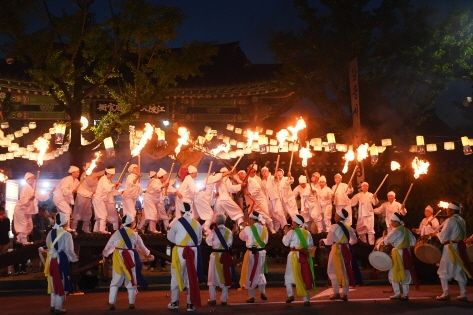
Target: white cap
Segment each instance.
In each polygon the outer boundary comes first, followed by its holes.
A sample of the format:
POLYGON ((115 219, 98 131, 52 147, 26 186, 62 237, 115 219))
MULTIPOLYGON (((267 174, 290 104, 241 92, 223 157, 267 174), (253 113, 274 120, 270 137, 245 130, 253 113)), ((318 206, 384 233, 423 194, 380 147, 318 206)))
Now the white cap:
POLYGON ((65 214, 61 212, 58 212, 56 215, 55 219, 55 223, 53 227, 55 229, 56 229, 64 225, 68 222, 68 215, 65 214))
POLYGON ((71 165, 69 168, 68 173, 79 172, 80 170, 77 166, 71 165))
POLYGON ((116 172, 115 168, 111 167, 112 168, 106 168, 105 171, 108 175, 109 174, 114 175, 116 172))
POLYGON ((156 175, 158 178, 162 177, 167 174, 167 171, 163 170, 165 169, 160 168, 156 174, 156 175))
POLYGON ((131 224, 134 220, 134 217, 131 216, 127 214, 126 215, 122 217, 121 221, 122 225, 127 226, 131 224))
POLYGON ((336 210, 336 214, 343 220, 347 219, 348 215, 348 214, 347 210, 343 209, 338 209, 340 210, 336 210))
POLYGON ((300 175, 298 179, 299 184, 305 184, 307 183, 307 179, 306 176, 302 175, 300 175))
POLYGON ((239 174, 241 173, 246 174, 246 171, 244 170, 240 170, 236 173, 239 174))
POLYGON ((220 173, 224 173, 229 171, 227 167, 223 167, 220 169, 220 173))
POLYGON ((396 211, 391 217, 391 221, 400 222, 398 223, 403 223, 402 219, 401 221, 400 213, 399 215, 396 211))
POLYGON ((131 164, 128 168, 128 172, 132 173, 130 172, 132 172, 134 168, 138 168, 138 165, 136 164, 131 164))
POLYGON ((449 209, 456 210, 460 210, 460 206, 454 203, 449 203, 448 208, 449 209))
POLYGON ((335 178, 337 177, 342 178, 342 175, 339 173, 338 173, 334 175, 334 179, 335 178))
POLYGON ((269 168, 265 166, 261 168, 261 172, 265 171, 269 171, 269 168))
POLYGON ((282 168, 278 168, 277 171, 278 172, 282 172, 282 175, 284 175, 284 170, 282 168))
POLYGON ((195 166, 191 165, 190 164, 187 168, 187 172, 190 174, 197 173, 197 168, 195 166))
POLYGON ((299 225, 303 225, 305 221, 304 220, 303 216, 299 215, 301 214, 297 214, 292 217, 292 220, 299 225))
POLYGON ((27 172, 26 174, 25 172, 24 179, 27 180, 30 178, 34 178, 36 176, 32 173, 30 172, 27 172))
POLYGON ((387 194, 387 196, 391 196, 395 197, 396 195, 394 191, 389 191, 387 194))
POLYGON ((150 179, 151 178, 155 176, 157 174, 156 171, 150 171, 149 174, 150 179))
POLYGON ((366 182, 362 182, 361 185, 362 186, 366 186, 364 185, 369 186, 369 184, 365 181, 366 182))
POLYGON ((319 182, 325 182, 326 184, 326 178, 323 174, 321 177, 320 175, 319 182))
POLYGON ((433 208, 429 205, 428 204, 425 208, 425 210, 427 210, 431 212, 432 214, 434 212, 433 208))

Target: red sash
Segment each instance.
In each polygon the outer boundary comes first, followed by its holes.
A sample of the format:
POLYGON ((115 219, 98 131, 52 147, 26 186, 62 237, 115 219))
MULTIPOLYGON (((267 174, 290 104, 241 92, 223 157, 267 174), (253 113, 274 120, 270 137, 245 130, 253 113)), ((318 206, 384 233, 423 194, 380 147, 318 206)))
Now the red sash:
POLYGON ((223 272, 224 276, 225 286, 231 286, 232 282, 232 279, 231 270, 233 262, 231 254, 227 251, 221 253, 220 262, 222 264, 223 268, 223 272))
POLYGON ((60 270, 58 260, 57 258, 51 258, 49 268, 50 277, 51 276, 53 281, 52 282, 54 293, 55 294, 60 296, 64 296, 65 293, 60 270))
POLYGON ((251 271, 249 281, 250 279, 250 287, 252 286, 253 282, 256 272, 257 267, 259 260, 259 253, 258 251, 254 251, 253 253, 252 251, 253 257, 253 263, 251 271))
POLYGON ((133 275, 133 269, 135 266, 135 264, 130 254, 129 250, 123 249, 121 252, 121 253, 124 263, 125 268, 126 268, 130 275, 131 279, 131 283, 135 286, 137 285, 136 280, 133 275))
POLYGON ((341 253, 344 261, 345 268, 347 272, 349 283, 351 286, 355 285, 355 280, 353 272, 352 262, 352 258, 350 249, 348 243, 343 243, 345 244, 340 244, 341 253))
POLYGON ((186 265, 188 277, 190 296, 191 303, 197 306, 201 306, 201 301, 199 285, 196 268, 194 263, 195 255, 194 251, 188 246, 184 246, 183 251, 182 258, 186 261, 186 265))
POLYGON ((411 256, 411 252, 409 248, 403 248, 403 253, 402 257, 404 268, 404 269, 409 271, 412 277, 413 283, 413 284, 418 285, 418 280, 416 270, 411 256))
POLYGON ((300 264, 302 280, 303 280, 306 290, 311 290, 313 287, 313 280, 308 258, 308 254, 306 250, 298 250, 299 252, 299 257, 298 259, 300 264))

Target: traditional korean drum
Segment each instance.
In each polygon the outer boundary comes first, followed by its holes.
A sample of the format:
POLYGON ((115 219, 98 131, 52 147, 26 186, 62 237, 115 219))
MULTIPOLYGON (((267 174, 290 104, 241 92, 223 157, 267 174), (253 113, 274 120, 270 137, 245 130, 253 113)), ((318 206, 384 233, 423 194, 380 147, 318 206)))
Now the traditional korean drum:
POLYGON ((440 262, 442 254, 442 246, 440 240, 436 237, 422 237, 418 239, 414 249, 414 253, 417 258, 422 262, 428 264, 435 264, 440 262))
POLYGON ((394 246, 384 244, 384 237, 377 240, 373 251, 370 253, 368 258, 371 265, 376 269, 380 271, 387 271, 392 268, 392 263, 391 252, 394 246))

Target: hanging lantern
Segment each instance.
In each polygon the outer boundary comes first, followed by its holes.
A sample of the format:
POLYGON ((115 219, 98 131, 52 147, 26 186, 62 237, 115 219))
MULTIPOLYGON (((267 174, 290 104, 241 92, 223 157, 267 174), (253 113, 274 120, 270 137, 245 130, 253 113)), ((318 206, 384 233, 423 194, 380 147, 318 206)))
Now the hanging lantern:
POLYGON ((64 140, 65 133, 66 129, 66 124, 64 123, 55 123, 54 126, 55 140, 55 144, 59 144, 59 145, 63 144, 64 140))
POLYGON ((377 146, 373 145, 369 148, 371 164, 374 165, 378 162, 379 156, 379 154, 377 146))
POLYGON ((383 147, 390 146, 392 145, 392 139, 388 138, 384 139, 383 140, 382 138, 381 143, 383 147))
POLYGON ((23 132, 20 130, 18 130, 14 132, 14 136, 15 138, 19 138, 23 136, 23 132))
POLYGON ((30 130, 31 129, 36 129, 37 125, 36 126, 36 122, 29 122, 28 126, 30 130))
POLYGON ((466 136, 462 137, 461 136, 461 140, 463 148, 464 155, 471 155, 473 153, 471 148, 469 138, 466 136))
POLYGON ((235 128, 234 131, 236 134, 242 134, 242 129, 240 128, 235 128))
POLYGON ((231 124, 227 124, 226 129, 229 131, 233 131, 235 129, 234 125, 231 124))
POLYGON ((0 128, 2 129, 6 129, 9 128, 9 122, 3 122, 0 124, 0 128))
POLYGON ((269 129, 267 129, 265 133, 267 136, 272 136, 274 132, 273 130, 269 129))
POLYGON ((335 152, 336 152, 336 142, 334 133, 328 133, 327 135, 328 151, 332 153, 335 152))
POLYGON ((435 144, 427 144, 426 147, 427 152, 433 152, 437 151, 437 145, 435 144))
POLYGON ((416 137, 417 153, 421 154, 425 154, 426 150, 424 139, 424 137, 420 135, 419 135, 417 136, 416 137))
POLYGON ((103 141, 107 156, 111 157, 114 156, 114 148, 113 139, 110 137, 108 137, 103 140, 103 141))
POLYGON ((29 133, 29 127, 28 126, 24 126, 21 128, 21 132, 24 134, 25 134, 29 133))
POLYGON ((444 142, 444 150, 455 150, 455 143, 453 142, 444 142))

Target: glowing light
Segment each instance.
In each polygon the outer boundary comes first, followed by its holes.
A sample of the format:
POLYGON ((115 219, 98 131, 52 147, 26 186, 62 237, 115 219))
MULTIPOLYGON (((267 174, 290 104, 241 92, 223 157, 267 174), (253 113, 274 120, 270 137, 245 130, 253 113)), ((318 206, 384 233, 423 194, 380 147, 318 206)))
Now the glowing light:
POLYGON ((399 163, 396 161, 391 161, 390 168, 391 166, 391 171, 393 171, 400 170, 401 166, 400 163, 399 163))
POLYGON ((98 159, 101 157, 101 152, 95 152, 95 158, 91 161, 89 166, 86 171, 86 175, 88 176, 92 174, 93 170, 96 168, 98 159))
POLYGON ((44 157, 49 146, 49 141, 42 137, 40 137, 33 143, 34 147, 38 150, 37 165, 41 167, 43 165, 44 157))
POLYGON ((84 116, 81 116, 80 120, 81 126, 81 131, 82 131, 88 128, 89 124, 89 123, 88 119, 84 116))
POLYGON ((427 161, 422 160, 415 157, 411 164, 414 171, 414 178, 417 179, 421 176, 420 175, 426 174, 428 173, 428 169, 430 165, 431 164, 427 161))
POLYGON ((215 148, 210 150, 211 154, 216 156, 217 155, 220 153, 225 152, 223 153, 228 153, 230 149, 230 145, 223 143, 225 144, 221 144, 215 148))
POLYGON ((344 156, 345 163, 342 172, 344 174, 346 174, 348 171, 349 162, 353 161, 355 158, 355 154, 353 150, 353 146, 350 146, 347 152, 344 156))
POLYGON ((295 127, 289 126, 286 128, 290 131, 291 135, 291 141, 295 142, 298 138, 298 134, 301 130, 306 128, 307 126, 303 118, 301 116, 297 121, 295 127))
POLYGON ((287 129, 281 129, 276 135, 278 143, 279 143, 279 147, 282 147, 289 135, 289 133, 287 129))
POLYGON ((190 143, 188 143, 190 135, 190 132, 184 127, 179 127, 178 129, 178 133, 179 137, 177 141, 178 141, 178 143, 174 151, 176 156, 179 154, 183 145, 187 145, 190 143))
POLYGON ((366 143, 362 144, 357 148, 357 161, 359 161, 360 162, 368 157, 368 153, 369 145, 366 143))
POLYGON ((162 122, 163 126, 168 127, 170 125, 170 121, 168 120, 163 120, 162 122))
POLYGON ((151 124, 147 123, 145 123, 145 126, 143 134, 140 140, 138 145, 134 148, 133 149, 131 153, 132 157, 134 157, 138 156, 146 144, 151 138, 153 134, 154 130, 154 128, 151 124))
POLYGON ((246 146, 247 148, 252 146, 253 141, 257 141, 259 138, 259 133, 255 131, 248 129, 246 132, 246 136, 248 140, 247 139, 247 144, 246 146))
POLYGON ((440 202, 439 200, 438 207, 442 208, 447 209, 449 205, 449 202, 441 201, 440 202))
POLYGON ((307 167, 307 161, 308 159, 313 157, 313 155, 309 147, 309 145, 305 146, 307 147, 302 147, 299 152, 299 156, 302 160, 302 167, 307 167))

